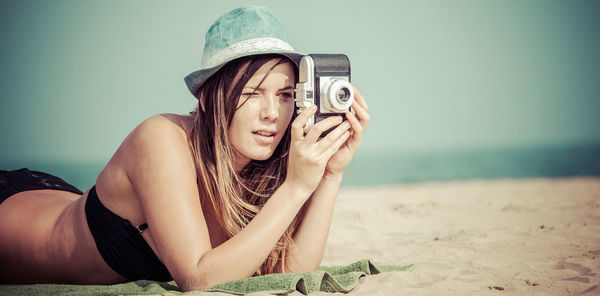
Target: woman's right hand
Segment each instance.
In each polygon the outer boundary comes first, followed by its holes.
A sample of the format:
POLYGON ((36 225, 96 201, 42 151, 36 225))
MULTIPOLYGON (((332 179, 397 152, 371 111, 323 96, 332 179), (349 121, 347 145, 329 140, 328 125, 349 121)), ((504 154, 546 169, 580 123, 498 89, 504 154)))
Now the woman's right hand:
POLYGON ((317 109, 316 104, 303 110, 292 123, 291 128, 291 143, 290 147, 286 182, 294 187, 307 193, 307 198, 312 194, 319 184, 323 176, 328 161, 338 150, 343 145, 350 135, 350 131, 351 125, 346 121, 342 122, 342 116, 333 116, 323 120, 313 125, 305 136, 304 133, 304 126, 317 109), (321 133, 337 125, 339 125, 324 137, 320 139, 321 133))

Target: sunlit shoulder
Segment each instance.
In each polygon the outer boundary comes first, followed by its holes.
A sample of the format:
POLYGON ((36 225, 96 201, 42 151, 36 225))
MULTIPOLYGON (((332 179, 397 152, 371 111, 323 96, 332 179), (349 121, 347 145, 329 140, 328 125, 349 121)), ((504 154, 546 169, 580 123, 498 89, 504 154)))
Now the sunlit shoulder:
POLYGON ((191 172, 195 172, 187 136, 184 125, 186 119, 184 116, 173 114, 159 114, 150 117, 142 122, 127 136, 120 149, 127 157, 128 167, 131 173, 142 168, 148 170, 184 166, 191 172))

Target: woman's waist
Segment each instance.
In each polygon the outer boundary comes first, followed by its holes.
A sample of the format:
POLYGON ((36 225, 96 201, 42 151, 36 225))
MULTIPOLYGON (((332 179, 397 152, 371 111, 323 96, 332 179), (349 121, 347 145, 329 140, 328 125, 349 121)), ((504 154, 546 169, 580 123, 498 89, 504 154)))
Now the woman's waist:
POLYGON ((22 192, 7 201, 6 208, 14 217, 8 221, 14 226, 8 238, 13 242, 5 246, 10 248, 5 255, 10 255, 7 259, 23 269, 34 270, 34 274, 28 275, 34 277, 38 274, 51 282, 77 282, 84 273, 90 277, 85 280, 99 283, 116 282, 118 278, 115 274, 100 271, 108 268, 98 253, 93 239, 87 226, 84 208, 88 192, 80 196, 74 193, 58 190, 37 190, 22 192))

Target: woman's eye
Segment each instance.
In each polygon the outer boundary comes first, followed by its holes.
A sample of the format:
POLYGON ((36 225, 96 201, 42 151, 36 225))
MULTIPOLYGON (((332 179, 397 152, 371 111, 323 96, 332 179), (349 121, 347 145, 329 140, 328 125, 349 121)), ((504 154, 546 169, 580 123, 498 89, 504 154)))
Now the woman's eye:
POLYGON ((243 96, 247 96, 247 97, 260 95, 260 93, 256 92, 248 92, 246 93, 242 93, 243 96))
POLYGON ((293 99, 293 94, 291 93, 281 93, 280 96, 284 99, 286 100, 293 99))

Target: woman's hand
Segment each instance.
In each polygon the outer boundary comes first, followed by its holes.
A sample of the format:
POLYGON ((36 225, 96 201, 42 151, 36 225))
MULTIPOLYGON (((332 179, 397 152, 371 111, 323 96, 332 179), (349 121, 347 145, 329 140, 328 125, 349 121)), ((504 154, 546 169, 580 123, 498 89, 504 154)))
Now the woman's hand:
POLYGON ((346 112, 347 121, 351 124, 352 130, 351 136, 348 139, 329 160, 327 164, 325 174, 330 175, 341 174, 348 165, 359 147, 361 142, 362 136, 367 127, 370 117, 368 113, 368 107, 364 99, 358 90, 354 87, 355 98, 352 107, 356 114, 350 112, 346 112))
POLYGON ((302 111, 291 125, 291 141, 287 174, 286 181, 307 193, 307 199, 319 184, 324 174, 326 166, 332 157, 346 141, 350 136, 350 128, 352 124, 348 122, 342 123, 342 116, 333 116, 325 119, 313 125, 310 129, 308 133, 304 136, 304 127, 309 118, 316 112, 317 107, 314 105, 302 111), (321 133, 337 125, 339 125, 323 138, 320 138, 321 133))

